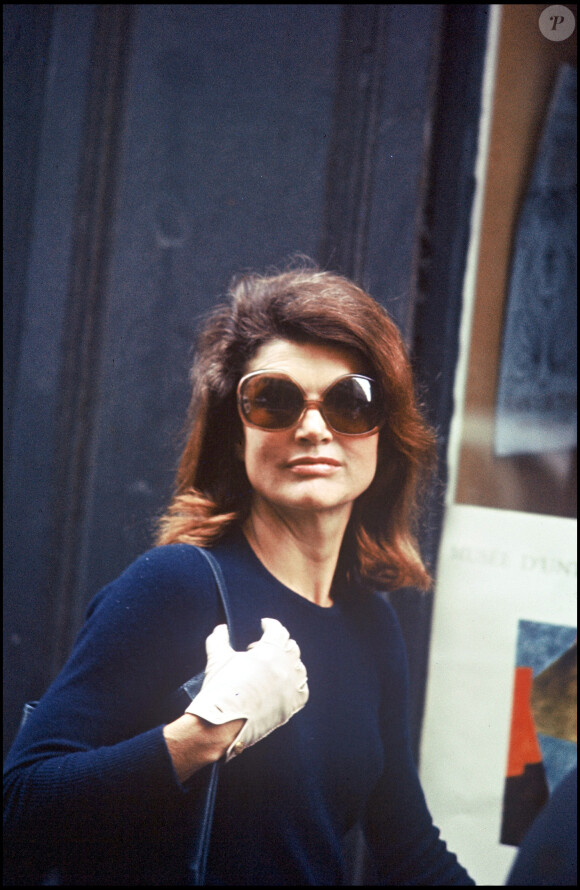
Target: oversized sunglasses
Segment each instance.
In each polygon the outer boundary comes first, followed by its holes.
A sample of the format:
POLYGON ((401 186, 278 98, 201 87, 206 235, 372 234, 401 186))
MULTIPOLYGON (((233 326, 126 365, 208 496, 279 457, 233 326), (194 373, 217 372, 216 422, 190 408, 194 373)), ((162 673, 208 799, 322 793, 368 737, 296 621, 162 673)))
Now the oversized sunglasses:
POLYGON ((240 380, 237 390, 238 409, 242 420, 250 426, 269 431, 287 430, 299 424, 307 408, 316 407, 329 428, 335 432, 351 436, 367 436, 377 431, 384 419, 384 401, 379 385, 371 378, 358 374, 351 374, 340 377, 327 388, 319 399, 308 399, 302 387, 288 375, 282 372, 261 370, 249 373, 240 380))

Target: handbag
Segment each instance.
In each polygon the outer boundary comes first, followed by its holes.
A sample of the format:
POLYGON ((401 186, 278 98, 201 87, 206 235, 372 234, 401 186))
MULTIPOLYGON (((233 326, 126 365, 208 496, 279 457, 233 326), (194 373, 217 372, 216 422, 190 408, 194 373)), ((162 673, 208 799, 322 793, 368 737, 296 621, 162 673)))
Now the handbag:
MULTIPOLYGON (((188 860, 188 878, 187 885, 204 886, 218 782, 220 765, 219 761, 207 768, 207 781, 205 793, 201 794, 198 801, 191 811, 191 844, 188 860)), ((236 649, 227 588, 220 567, 214 556, 205 549, 197 547, 198 552, 205 558, 212 572, 216 584, 218 595, 228 628, 232 647, 236 649)), ((173 701, 183 705, 183 711, 197 694, 203 682, 205 672, 202 672, 180 686, 173 697, 173 701)), ((24 706, 20 726, 22 728, 38 703, 37 701, 29 701, 24 706)), ((48 883, 59 884, 58 879, 54 876, 48 883)))

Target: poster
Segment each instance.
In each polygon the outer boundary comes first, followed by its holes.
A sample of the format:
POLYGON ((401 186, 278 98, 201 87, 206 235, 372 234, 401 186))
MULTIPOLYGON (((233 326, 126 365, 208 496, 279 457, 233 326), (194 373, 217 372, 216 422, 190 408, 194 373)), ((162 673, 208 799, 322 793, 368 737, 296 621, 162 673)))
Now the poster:
POLYGON ((519 840, 557 782, 576 762, 576 521, 572 519, 453 504, 447 510, 441 544, 435 598, 425 711, 420 758, 420 772, 429 807, 444 839, 479 885, 503 886, 518 849, 519 840))

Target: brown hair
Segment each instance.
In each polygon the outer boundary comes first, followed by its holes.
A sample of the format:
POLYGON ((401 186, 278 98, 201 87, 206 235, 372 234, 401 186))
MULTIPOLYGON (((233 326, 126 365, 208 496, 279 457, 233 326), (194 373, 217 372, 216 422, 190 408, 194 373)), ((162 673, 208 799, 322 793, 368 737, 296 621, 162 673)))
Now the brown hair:
POLYGON ((387 419, 379 434, 377 473, 369 488, 357 499, 345 538, 343 553, 352 553, 345 573, 355 571, 365 584, 393 589, 407 585, 427 589, 431 580, 421 558, 414 533, 421 482, 427 479, 435 460, 435 437, 418 410, 410 365, 400 333, 384 309, 364 291, 343 276, 313 268, 300 268, 268 276, 249 274, 233 280, 226 301, 212 312, 200 337, 192 372, 193 392, 190 406, 187 441, 179 463, 173 500, 160 520, 156 544, 184 542, 211 547, 233 524, 245 521, 251 504, 251 490, 243 463, 235 453, 243 434, 236 408, 236 386, 259 346, 275 339, 336 345, 356 350, 382 388, 387 402, 387 419))

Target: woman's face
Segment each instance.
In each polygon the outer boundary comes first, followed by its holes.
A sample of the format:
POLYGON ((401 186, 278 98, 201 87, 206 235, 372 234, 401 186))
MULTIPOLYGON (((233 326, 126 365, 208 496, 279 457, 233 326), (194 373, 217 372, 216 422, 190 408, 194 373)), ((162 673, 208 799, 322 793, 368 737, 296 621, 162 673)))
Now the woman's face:
MULTIPOLYGON (((268 431, 244 425, 242 456, 255 497, 260 498, 279 512, 309 511, 313 512, 338 511, 348 519, 355 499, 367 489, 373 480, 377 466, 378 432, 364 437, 349 436, 334 432, 325 422, 317 407, 308 406, 297 426, 286 430, 268 431)), ((300 344, 280 339, 263 344, 249 363, 246 372, 264 370, 284 372, 292 377, 303 389, 309 399, 318 399, 329 386, 340 377, 352 373, 365 373, 355 355, 349 350, 311 343, 300 344)))

